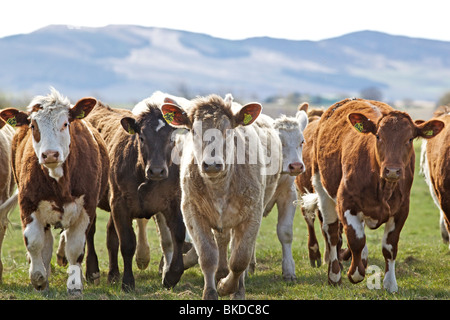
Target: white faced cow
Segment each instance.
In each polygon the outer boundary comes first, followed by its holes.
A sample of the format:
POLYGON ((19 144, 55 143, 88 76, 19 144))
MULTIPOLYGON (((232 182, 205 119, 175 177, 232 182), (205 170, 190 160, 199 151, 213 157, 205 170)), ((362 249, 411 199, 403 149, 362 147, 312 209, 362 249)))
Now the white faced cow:
MULTIPOLYGON (((107 184, 109 161, 104 142, 92 127, 83 120, 97 103, 93 98, 82 98, 75 106, 71 105, 68 99, 62 96, 53 87, 49 96, 38 96, 33 99, 25 112, 14 109, 5 109, 0 112, 0 116, 9 124, 18 127, 12 143, 12 166, 18 189, 18 200, 20 208, 24 240, 30 261, 29 275, 33 286, 38 290, 47 289, 53 245, 51 226, 64 229, 63 235, 66 241, 65 252, 69 265, 70 276, 67 285, 68 292, 75 294, 81 293, 82 283, 80 268, 84 256, 86 235, 95 222, 97 203, 107 184)), ((87 270, 87 274, 98 273, 98 270, 87 270)))

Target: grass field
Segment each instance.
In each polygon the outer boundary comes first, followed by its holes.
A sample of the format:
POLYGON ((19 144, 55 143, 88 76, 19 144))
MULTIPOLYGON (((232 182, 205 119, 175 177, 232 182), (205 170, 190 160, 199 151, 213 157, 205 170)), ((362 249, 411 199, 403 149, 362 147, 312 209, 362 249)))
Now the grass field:
MULTIPOLYGON (((416 161, 416 174, 411 196, 410 213, 401 235, 396 266, 396 272, 399 290, 396 294, 389 294, 383 289, 368 289, 366 279, 358 284, 351 284, 345 276, 350 263, 344 262, 343 282, 341 287, 332 287, 327 284, 327 266, 323 265, 319 268, 311 268, 308 257, 306 225, 298 209, 294 223, 294 234, 293 253, 296 264, 297 281, 293 283, 284 282, 281 275, 281 248, 276 233, 277 214, 276 209, 263 221, 257 243, 257 271, 246 280, 246 298, 263 300, 330 299, 348 300, 383 299, 450 299, 450 252, 448 246, 442 242, 439 229, 439 213, 433 203, 423 177, 419 176, 418 161, 416 161)), ((93 300, 138 300, 145 299, 196 300, 201 299, 203 284, 203 276, 198 266, 186 271, 175 288, 170 290, 163 288, 158 270, 161 253, 154 222, 149 223, 149 238, 151 249, 151 260, 149 268, 143 271, 138 269, 134 262, 134 273, 136 280, 136 291, 129 293, 123 293, 119 284, 111 285, 107 284, 108 259, 105 241, 105 228, 109 213, 98 211, 96 245, 101 271, 101 283, 97 286, 85 284, 83 296, 76 299, 93 300)), ((29 282, 25 247, 23 242, 18 208, 10 216, 11 224, 7 232, 2 249, 2 259, 4 267, 3 282, 0 286, 0 299, 29 300, 62 300, 71 299, 66 292, 67 270, 56 264, 55 253, 52 260, 52 274, 49 280, 50 286, 48 291, 41 293, 34 290, 29 282)), ((384 276, 384 261, 381 251, 381 242, 384 226, 376 230, 366 230, 369 253, 369 265, 379 266, 384 276)), ((60 236, 55 229, 54 236, 55 251, 60 236)), ((323 240, 319 238, 322 255, 323 253, 323 240)), ((317 234, 321 235, 318 222, 316 224, 317 234)), ((416 151, 421 143, 416 141, 416 151)))

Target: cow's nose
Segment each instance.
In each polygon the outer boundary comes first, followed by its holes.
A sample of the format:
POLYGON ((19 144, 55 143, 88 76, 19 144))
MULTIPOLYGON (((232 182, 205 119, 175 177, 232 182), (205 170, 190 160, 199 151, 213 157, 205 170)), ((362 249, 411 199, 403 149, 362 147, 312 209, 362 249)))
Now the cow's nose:
POLYGON ((42 157, 44 164, 47 163, 51 163, 58 162, 59 160, 59 151, 49 150, 42 153, 42 157))
POLYGON ((168 174, 168 172, 165 167, 150 167, 148 171, 148 178, 152 180, 159 180, 167 178, 168 174))
POLYGON ((384 171, 384 175, 385 179, 393 181, 395 181, 399 180, 400 176, 401 176, 402 170, 401 168, 393 167, 386 167, 384 171))
POLYGON ((217 173, 223 170, 223 164, 214 162, 212 163, 206 163, 205 160, 202 164, 202 166, 203 172, 208 173, 217 173))
POLYGON ((292 162, 294 163, 290 163, 288 167, 290 176, 291 175, 296 175, 300 174, 304 172, 304 167, 303 163, 297 162, 292 162))

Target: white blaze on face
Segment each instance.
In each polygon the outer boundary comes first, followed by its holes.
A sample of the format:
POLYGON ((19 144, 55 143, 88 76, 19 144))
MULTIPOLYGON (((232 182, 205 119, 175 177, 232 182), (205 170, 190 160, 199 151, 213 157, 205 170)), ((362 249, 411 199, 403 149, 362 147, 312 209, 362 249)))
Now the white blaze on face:
POLYGON ((31 113, 31 128, 33 132, 33 145, 35 152, 40 164, 42 164, 50 169, 54 169, 64 163, 69 153, 70 140, 69 127, 69 122, 68 109, 64 110, 50 110, 46 111, 42 110, 31 113), (36 130, 40 131, 36 134, 35 134, 36 130), (35 138, 39 136, 39 140, 35 138))
POLYGON ((296 117, 289 117, 283 116, 275 120, 275 124, 274 126, 278 131, 280 139, 282 143, 282 157, 283 155, 282 173, 288 173, 293 175, 297 175, 304 172, 304 164, 302 155, 304 139, 303 132, 308 122, 307 116, 304 111, 298 111, 296 117))

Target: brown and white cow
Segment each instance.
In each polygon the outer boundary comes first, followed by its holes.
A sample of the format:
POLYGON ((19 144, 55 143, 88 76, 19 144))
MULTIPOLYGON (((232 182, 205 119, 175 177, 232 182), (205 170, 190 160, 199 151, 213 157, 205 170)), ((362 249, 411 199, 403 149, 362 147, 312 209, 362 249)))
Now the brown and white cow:
POLYGON ((281 142, 271 124, 264 121, 258 122, 261 106, 257 103, 249 103, 237 110, 233 110, 230 100, 226 102, 216 94, 192 100, 192 105, 188 110, 173 104, 166 103, 160 106, 166 121, 176 128, 187 128, 189 132, 184 144, 180 166, 180 176, 182 192, 182 210, 185 223, 199 257, 199 261, 204 277, 203 299, 216 299, 220 296, 231 295, 235 298, 245 298, 244 273, 251 259, 255 240, 259 229, 264 209, 273 194, 279 177, 281 164, 281 142), (230 234, 232 238, 228 274, 219 281, 216 288, 216 273, 220 260, 226 254, 227 240, 230 234))
POLYGON ((8 126, 4 120, 0 118, 0 282, 2 281, 3 265, 1 259, 1 250, 3 241, 8 224, 8 214, 14 209, 17 204, 17 191, 13 194, 15 187, 15 182, 11 167, 11 144, 15 130, 10 126, 8 126))
POLYGON ((398 290, 395 274, 395 262, 400 233, 409 212, 409 197, 413 179, 415 158, 414 154, 413 141, 416 137, 433 138, 443 129, 444 123, 438 120, 432 120, 415 124, 407 113, 394 110, 388 105, 377 101, 357 99, 347 99, 334 104, 324 112, 318 124, 317 139, 314 144, 313 174, 312 181, 314 189, 318 197, 318 206, 323 217, 323 230, 327 237, 330 250, 328 272, 328 282, 335 285, 341 283, 341 268, 339 260, 339 223, 342 223, 352 257, 352 261, 348 273, 349 280, 354 284, 364 279, 368 255, 365 239, 364 225, 374 230, 385 223, 385 230, 382 242, 382 250, 385 261, 385 269, 384 288, 390 292, 394 292, 398 290))
MULTIPOLYGON (((64 236, 66 241, 65 252, 69 265, 68 292, 74 294, 82 293, 82 277, 80 267, 84 256, 86 236, 95 223, 97 204, 107 185, 109 162, 105 144, 96 131, 82 119, 89 113, 96 104, 96 100, 92 98, 82 98, 73 107, 69 100, 52 88, 49 95, 35 97, 27 108, 28 112, 11 109, 1 110, 0 115, 6 122, 18 128, 12 143, 12 166, 18 189, 18 196, 24 239, 30 263, 29 273, 32 285, 39 291, 48 288, 53 241, 51 226, 64 229, 64 236)), ((89 261, 87 257, 88 274, 98 273, 98 270, 89 270, 89 261)))
POLYGON ((445 123, 445 129, 439 136, 431 140, 423 140, 421 154, 421 170, 430 189, 431 195, 436 205, 440 211, 440 226, 442 239, 445 243, 449 243, 450 227, 450 139, 450 106, 442 106, 435 112, 434 116, 445 123))
POLYGON ((177 284, 184 271, 182 256, 182 248, 185 237, 185 229, 180 208, 181 194, 179 179, 179 166, 172 162, 172 152, 174 145, 172 137, 175 129, 166 123, 158 106, 154 104, 146 103, 137 111, 133 113, 128 110, 111 108, 99 102, 87 119, 100 133, 104 139, 109 151, 110 165, 109 196, 101 200, 100 208, 111 212, 107 233, 107 243, 110 260, 108 279, 110 283, 119 279, 118 254, 119 246, 123 257, 124 269, 122 280, 122 289, 126 291, 135 289, 135 281, 132 268, 132 260, 136 250, 136 236, 133 229, 133 219, 149 218, 158 213, 164 217, 171 234, 174 246, 173 255, 168 269, 163 276, 163 283, 165 287, 172 287, 177 284))
MULTIPOLYGON (((321 223, 322 219, 320 213, 317 209, 317 197, 313 194, 314 192, 311 179, 312 177, 312 164, 314 147, 314 142, 316 138, 319 121, 320 117, 323 113, 323 109, 310 109, 308 112, 308 125, 303 132, 305 143, 303 149, 303 159, 305 167, 305 171, 302 175, 298 175, 295 179, 295 183, 298 194, 299 203, 301 203, 301 207, 302 213, 307 225, 308 235, 308 241, 307 243, 310 263, 312 267, 320 267, 322 263, 320 250, 314 227, 316 215, 321 223)), ((325 252, 325 261, 328 261, 328 249, 325 252)))

